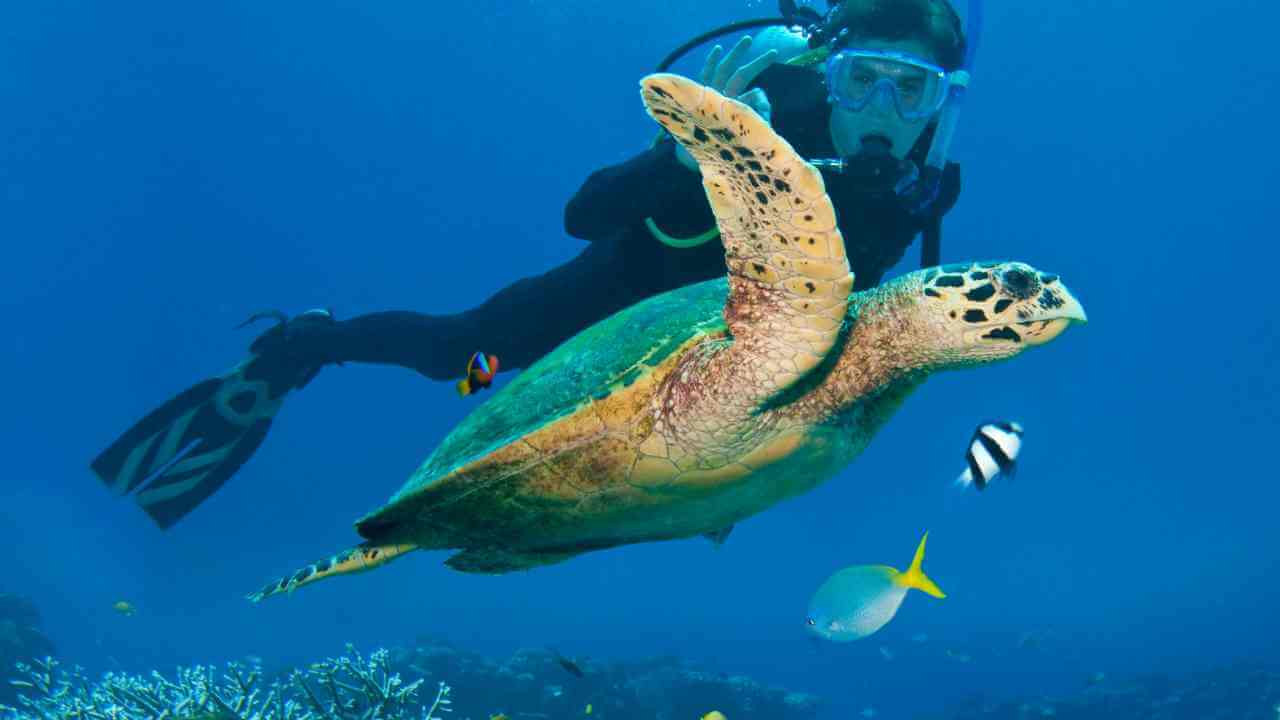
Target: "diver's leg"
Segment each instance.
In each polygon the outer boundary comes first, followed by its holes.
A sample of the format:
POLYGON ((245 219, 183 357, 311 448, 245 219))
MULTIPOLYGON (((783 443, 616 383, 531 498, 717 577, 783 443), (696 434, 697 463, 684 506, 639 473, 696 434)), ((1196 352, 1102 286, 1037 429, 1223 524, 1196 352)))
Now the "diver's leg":
POLYGON ((471 310, 451 315, 430 315, 408 312, 381 312, 341 321, 316 336, 317 351, 323 353, 327 362, 351 361, 395 364, 414 369, 436 380, 461 378, 470 354, 479 351, 497 356, 502 370, 526 367, 564 341, 594 323, 650 294, 642 283, 632 282, 632 274, 646 271, 624 258, 620 243, 603 241, 591 244, 574 259, 543 274, 516 281, 471 310))

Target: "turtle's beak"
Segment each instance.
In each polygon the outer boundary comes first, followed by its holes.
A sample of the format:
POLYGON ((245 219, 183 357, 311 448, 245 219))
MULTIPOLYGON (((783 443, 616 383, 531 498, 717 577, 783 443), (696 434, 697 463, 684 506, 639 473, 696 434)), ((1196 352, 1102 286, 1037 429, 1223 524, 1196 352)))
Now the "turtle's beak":
POLYGON ((1016 323, 1024 342, 1030 346, 1043 345, 1055 339, 1071 325, 1076 323, 1083 324, 1087 322, 1087 316, 1081 303, 1062 285, 1058 285, 1055 289, 1054 295, 1061 304, 1046 308, 1037 308, 1029 314, 1033 317, 1016 323))

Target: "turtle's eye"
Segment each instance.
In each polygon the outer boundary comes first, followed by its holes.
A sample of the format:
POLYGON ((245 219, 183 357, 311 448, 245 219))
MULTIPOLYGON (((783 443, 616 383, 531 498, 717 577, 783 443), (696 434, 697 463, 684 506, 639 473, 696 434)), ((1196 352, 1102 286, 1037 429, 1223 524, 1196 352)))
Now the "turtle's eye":
POLYGON ((1002 278, 1004 288, 1012 295, 1019 298, 1026 298, 1031 296, 1035 291, 1035 279, 1032 274, 1024 270, 1015 268, 1004 272, 1002 278))

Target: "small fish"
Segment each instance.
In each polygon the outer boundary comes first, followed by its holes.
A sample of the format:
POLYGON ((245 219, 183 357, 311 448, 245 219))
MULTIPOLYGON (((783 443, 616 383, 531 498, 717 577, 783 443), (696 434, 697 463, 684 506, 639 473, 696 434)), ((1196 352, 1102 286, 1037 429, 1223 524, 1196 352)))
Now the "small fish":
POLYGON ((1018 648, 1021 650, 1031 650, 1038 649, 1041 645, 1042 638, 1038 632, 1025 632, 1020 635, 1018 642, 1018 648))
POLYGON ((892 653, 888 648, 884 646, 879 646, 879 652, 882 657, 886 661, 891 661, 894 659, 894 655, 892 653))
POLYGON ((133 616, 136 612, 136 608, 130 603, 124 600, 120 600, 112 604, 111 608, 117 613, 126 617, 133 616))
POLYGON ((944 652, 947 657, 963 664, 969 664, 973 659, 967 654, 947 648, 944 652))
POLYGON ((585 714, 588 715, 588 716, 592 714, 592 710, 593 710, 592 704, 588 703, 585 708, 585 714))
POLYGON ((460 396, 466 396, 490 386, 499 369, 498 357, 477 351, 470 358, 467 363, 464 378, 455 385, 460 396))
POLYGON ((970 441, 966 455, 967 467, 957 480, 957 484, 966 487, 973 485, 980 491, 996 478, 1002 476, 1012 480, 1017 471, 1017 459, 1022 443, 1023 428, 1017 421, 986 422, 976 429, 970 441))
POLYGON ((927 531, 918 546, 909 569, 905 573, 884 565, 863 565, 846 568, 832 575, 817 591, 810 602, 806 623, 809 631, 834 642, 848 642, 866 637, 876 632, 894 617, 909 590, 915 588, 938 598, 944 598, 946 594, 921 570, 928 535, 927 531))
POLYGON ((499 713, 495 715, 490 715, 489 720, 509 720, 508 716, 503 713, 499 713))
POLYGON ((552 650, 555 661, 565 670, 576 677, 580 678, 584 677, 585 673, 577 663, 565 657, 557 651, 552 650))
POLYGON ((726 716, 719 711, 712 711, 707 713, 702 716, 701 720, 727 720, 726 716))
POLYGON ((929 638, 928 634, 923 632, 913 635, 911 639, 913 643, 919 644, 923 644, 928 642, 929 638))
POLYGON ((861 717, 870 719, 876 717, 877 713, 874 708, 869 707, 864 709, 860 713, 861 717))

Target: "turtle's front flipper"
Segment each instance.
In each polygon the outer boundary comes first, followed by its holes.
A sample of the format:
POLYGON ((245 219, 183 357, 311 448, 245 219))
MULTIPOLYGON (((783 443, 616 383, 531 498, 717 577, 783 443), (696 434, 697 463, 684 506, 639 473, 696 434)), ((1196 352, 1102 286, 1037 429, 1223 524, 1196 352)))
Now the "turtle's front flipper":
POLYGON ((723 240, 729 274, 729 293, 724 312, 733 342, 706 357, 699 367, 687 369, 694 383, 684 395, 703 395, 706 403, 693 396, 681 402, 682 410, 696 418, 750 411, 803 378, 836 346, 853 281, 833 207, 819 173, 749 107, 680 76, 659 73, 642 79, 642 97, 650 115, 672 133, 699 163, 705 189, 723 240))
POLYGON ((375 568, 417 548, 415 544, 384 544, 364 543, 315 563, 305 566, 293 574, 279 579, 268 584, 261 589, 246 596, 251 601, 258 602, 267 597, 282 593, 290 593, 298 587, 328 577, 364 571, 375 568))

